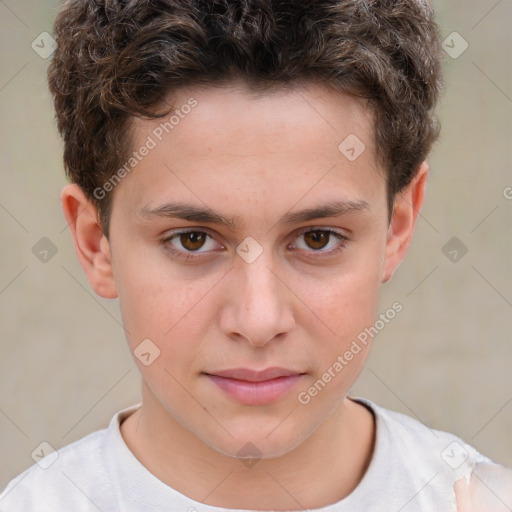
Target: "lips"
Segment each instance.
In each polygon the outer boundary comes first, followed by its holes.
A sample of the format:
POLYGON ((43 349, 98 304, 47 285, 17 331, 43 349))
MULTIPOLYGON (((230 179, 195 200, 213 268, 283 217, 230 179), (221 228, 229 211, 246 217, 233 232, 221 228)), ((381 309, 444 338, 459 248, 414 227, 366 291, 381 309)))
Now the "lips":
POLYGON ((283 377, 288 377, 294 375, 299 375, 303 372, 301 372, 279 367, 272 367, 260 371, 242 368, 225 370, 216 372, 208 372, 207 375, 222 377, 250 382, 261 382, 283 377))
POLYGON ((230 398, 244 405, 249 405, 253 406, 270 404, 275 402, 290 392, 302 379, 305 374, 293 370, 277 367, 273 367, 260 371, 249 369, 234 369, 219 371, 214 373, 205 373, 209 380, 215 384, 217 388, 225 393, 230 398))

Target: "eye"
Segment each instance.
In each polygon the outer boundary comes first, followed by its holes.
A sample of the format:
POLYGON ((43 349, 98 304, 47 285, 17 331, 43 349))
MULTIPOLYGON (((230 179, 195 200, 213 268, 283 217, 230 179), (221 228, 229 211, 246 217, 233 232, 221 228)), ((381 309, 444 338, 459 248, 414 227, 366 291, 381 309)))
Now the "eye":
POLYGON ((309 228, 306 230, 301 231, 298 235, 299 240, 302 236, 305 243, 301 248, 300 244, 295 244, 295 247, 309 252, 325 254, 329 255, 345 249, 349 242, 349 238, 340 232, 337 231, 330 228, 309 228))
POLYGON ((188 230, 190 231, 175 232, 161 241, 162 244, 167 251, 176 256, 191 259, 195 258, 194 253, 202 254, 218 248, 215 245, 213 237, 204 231, 188 230))

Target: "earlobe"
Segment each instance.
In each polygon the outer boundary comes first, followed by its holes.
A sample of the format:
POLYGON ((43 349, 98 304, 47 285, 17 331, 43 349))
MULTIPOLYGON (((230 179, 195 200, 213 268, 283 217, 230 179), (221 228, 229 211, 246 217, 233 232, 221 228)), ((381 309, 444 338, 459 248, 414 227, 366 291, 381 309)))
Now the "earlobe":
POLYGON ((404 258, 410 245, 414 231, 418 215, 423 203, 429 167, 427 163, 423 162, 420 166, 418 171, 415 177, 409 185, 396 196, 391 221, 389 227, 386 245, 385 258, 382 276, 382 282, 387 282, 393 275, 404 258))
POLYGON ((97 209, 90 203, 82 190, 75 184, 67 184, 61 192, 61 200, 62 208, 73 238, 75 250, 81 265, 85 272, 91 286, 96 293, 104 298, 117 298, 117 293, 112 270, 110 245, 104 234, 98 219, 97 209))

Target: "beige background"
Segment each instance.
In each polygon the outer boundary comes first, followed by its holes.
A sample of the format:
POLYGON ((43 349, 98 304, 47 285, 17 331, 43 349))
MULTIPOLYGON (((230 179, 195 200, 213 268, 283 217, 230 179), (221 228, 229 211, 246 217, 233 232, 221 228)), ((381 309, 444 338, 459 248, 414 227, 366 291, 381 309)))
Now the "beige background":
MULTIPOLYGON (((398 299, 405 310, 380 333, 367 366, 353 393, 418 418, 435 428, 453 432, 495 460, 512 467, 512 203, 503 192, 512 185, 512 131, 511 0, 451 0, 437 3, 443 38, 457 30, 470 46, 457 60, 446 56, 445 68, 447 89, 439 111, 443 127, 442 137, 431 158, 432 169, 426 205, 408 258, 382 293, 382 312, 398 299), (460 262, 452 263, 441 250, 454 235, 469 249, 460 262)), ((31 453, 43 440, 58 448, 108 424, 114 412, 139 400, 138 374, 125 345, 117 303, 94 296, 77 261, 59 203, 59 192, 65 181, 61 160, 61 143, 55 128, 45 75, 48 62, 32 51, 31 43, 43 30, 50 33, 58 2, 47 0, 0 1, 1 39, 0 93, 1 109, 1 152, 0 222, 2 229, 0 291, 1 324, 0 391, 0 490, 17 474, 33 463, 31 453), (51 239, 58 252, 44 264, 36 258, 31 249, 43 236, 51 239)), ((462 47, 454 40, 455 50, 462 47)))

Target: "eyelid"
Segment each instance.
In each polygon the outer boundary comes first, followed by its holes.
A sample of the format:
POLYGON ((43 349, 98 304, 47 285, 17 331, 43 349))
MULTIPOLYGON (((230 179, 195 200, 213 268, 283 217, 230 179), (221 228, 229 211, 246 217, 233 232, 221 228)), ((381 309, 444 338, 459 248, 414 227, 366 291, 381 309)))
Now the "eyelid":
POLYGON ((307 226, 303 228, 299 229, 299 231, 294 234, 295 237, 311 231, 325 231, 340 235, 345 237, 348 238, 348 236, 344 234, 343 230, 327 226, 320 226, 314 225, 312 226, 307 226))

